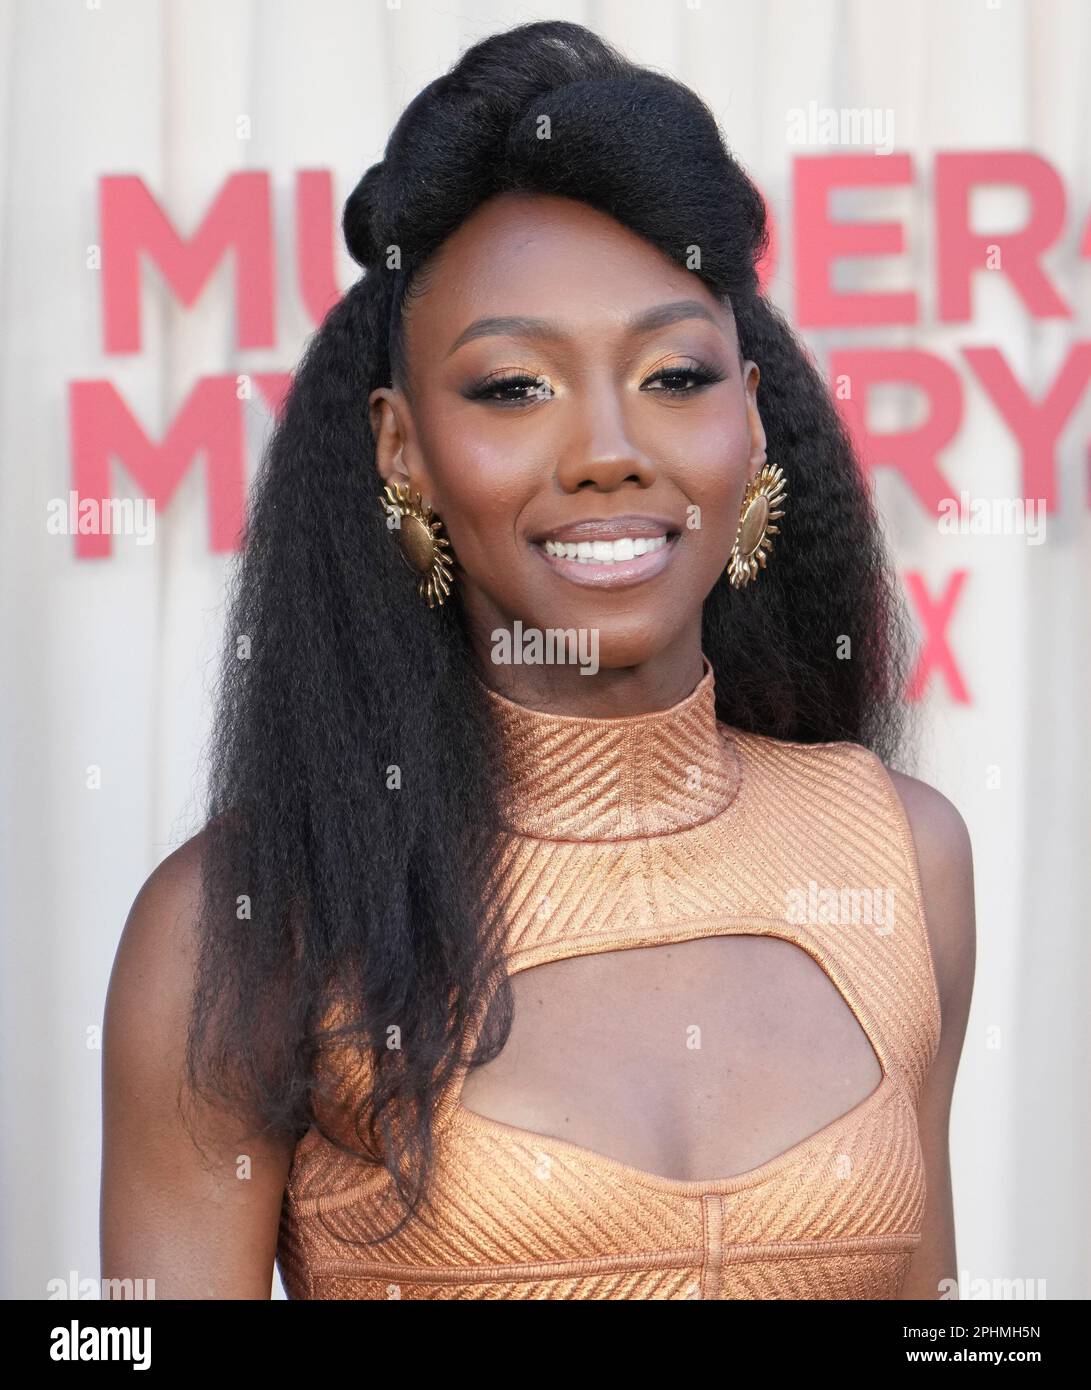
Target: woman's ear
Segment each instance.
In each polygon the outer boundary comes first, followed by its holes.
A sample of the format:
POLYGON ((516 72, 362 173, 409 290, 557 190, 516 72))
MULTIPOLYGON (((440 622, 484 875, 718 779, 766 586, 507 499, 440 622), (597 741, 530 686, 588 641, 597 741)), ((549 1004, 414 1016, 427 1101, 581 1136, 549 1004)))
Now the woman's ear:
POLYGON ((767 461, 766 438, 757 401, 757 392, 760 379, 760 370, 755 362, 748 360, 744 363, 744 386, 747 398, 747 409, 750 434, 750 451, 748 473, 748 481, 754 478, 767 461))
POLYGON ((403 485, 420 494, 423 500, 431 504, 433 496, 433 483, 416 442, 411 414, 405 395, 395 387, 376 388, 369 398, 369 419, 374 440, 376 469, 383 483, 390 486, 403 485))
POLYGON ((402 415, 404 403, 397 399, 398 394, 393 388, 383 387, 374 390, 369 398, 369 422, 374 442, 376 468, 384 483, 409 482, 409 472, 404 460, 405 430, 402 415))

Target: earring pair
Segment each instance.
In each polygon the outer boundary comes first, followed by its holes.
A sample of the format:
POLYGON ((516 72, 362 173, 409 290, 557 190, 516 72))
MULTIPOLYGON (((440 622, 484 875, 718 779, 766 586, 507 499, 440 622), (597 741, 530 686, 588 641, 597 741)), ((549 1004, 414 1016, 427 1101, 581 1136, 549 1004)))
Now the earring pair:
MULTIPOLYGON (((418 595, 432 608, 443 605, 452 588, 453 576, 449 541, 439 533, 442 523, 436 519, 429 503, 405 484, 387 484, 379 500, 391 530, 395 531, 400 553, 408 567, 416 577, 418 595)), ((771 550, 771 536, 780 532, 772 522, 784 516, 783 505, 787 495, 783 472, 779 467, 766 464, 747 486, 740 512, 740 519, 726 573, 732 587, 741 588, 752 582, 766 565, 766 557, 771 550)))

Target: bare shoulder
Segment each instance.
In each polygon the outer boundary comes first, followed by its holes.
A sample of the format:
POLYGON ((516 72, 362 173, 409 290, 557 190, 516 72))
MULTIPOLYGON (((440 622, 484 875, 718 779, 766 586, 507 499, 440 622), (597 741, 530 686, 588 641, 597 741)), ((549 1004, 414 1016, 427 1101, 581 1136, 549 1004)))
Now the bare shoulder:
POLYGON ((143 1116, 149 1134, 155 1128, 171 1129, 183 1081, 185 1046, 200 950, 199 937, 205 832, 200 832, 166 857, 149 875, 137 892, 120 934, 105 1001, 103 1043, 103 1097, 107 1115, 143 1116))
POLYGON ((187 1043, 201 947, 201 914, 207 833, 203 830, 165 858, 140 887, 121 932, 105 1004, 103 1038, 101 1239, 103 1278, 108 1281, 155 1278, 157 1298, 269 1298, 278 1214, 292 1149, 284 1140, 265 1140, 232 1108, 194 1095, 189 1086, 187 1043))
POLYGON ((954 1090, 967 1029, 975 971, 976 939, 972 848, 968 829, 957 807, 937 789, 917 778, 886 768, 903 810, 917 861, 926 930, 935 970, 941 1017, 939 1044, 919 1094, 917 1105, 918 1132, 926 1173, 926 1198, 919 1245, 914 1254, 898 1297, 909 1300, 935 1300, 956 1286, 958 1270, 948 1132, 954 1090))
POLYGON ((945 1023, 954 1024, 960 1014, 964 1023, 974 976, 976 949, 973 854, 970 834, 963 817, 953 802, 936 788, 915 777, 887 768, 908 822, 917 859, 926 923, 935 967, 945 1023))
POLYGON ((192 972, 198 948, 198 927, 201 904, 203 861, 207 832, 202 830, 165 858, 149 875, 136 895, 122 931, 117 950, 108 1000, 123 1012, 126 1005, 139 1003, 142 1016, 146 999, 142 990, 125 987, 139 983, 153 987, 155 995, 165 1003, 165 996, 189 995, 192 985, 192 972))

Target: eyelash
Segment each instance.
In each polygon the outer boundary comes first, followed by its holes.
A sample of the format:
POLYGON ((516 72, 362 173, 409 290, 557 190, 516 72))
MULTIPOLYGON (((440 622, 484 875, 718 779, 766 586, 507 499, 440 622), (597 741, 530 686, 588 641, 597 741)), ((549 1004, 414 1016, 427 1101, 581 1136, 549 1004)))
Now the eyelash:
MULTIPOLYGON (((493 393, 504 390, 523 388, 530 390, 538 388, 542 378, 524 373, 514 373, 506 376, 489 378, 473 387, 467 393, 467 399, 484 401, 501 406, 520 406, 528 403, 531 398, 511 399, 498 399, 493 393)), ((662 386, 663 393, 678 396, 692 394, 704 387, 724 380, 724 374, 706 364, 696 363, 692 366, 670 366, 661 369, 648 378, 647 382, 660 381, 681 377, 691 379, 695 384, 688 388, 662 386)))

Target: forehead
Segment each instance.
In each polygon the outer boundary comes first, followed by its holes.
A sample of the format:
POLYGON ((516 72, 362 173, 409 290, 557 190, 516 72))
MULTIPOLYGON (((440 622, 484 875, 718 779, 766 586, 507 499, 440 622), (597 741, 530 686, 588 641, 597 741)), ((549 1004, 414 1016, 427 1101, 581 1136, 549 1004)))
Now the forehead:
POLYGON ((437 251, 422 278, 420 292, 411 297, 406 316, 406 343, 411 357, 444 352, 468 323, 486 315, 531 315, 551 318, 579 333, 583 330, 608 331, 647 309, 669 301, 698 299, 712 311, 720 332, 735 342, 734 318, 728 305, 720 303, 699 276, 676 265, 653 245, 605 213, 575 200, 547 195, 503 193, 482 204, 437 251))

